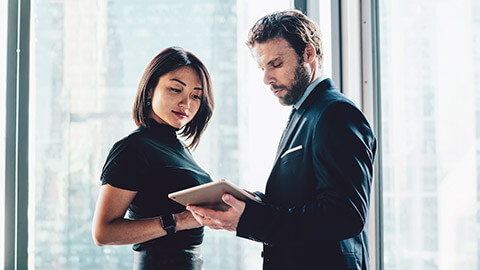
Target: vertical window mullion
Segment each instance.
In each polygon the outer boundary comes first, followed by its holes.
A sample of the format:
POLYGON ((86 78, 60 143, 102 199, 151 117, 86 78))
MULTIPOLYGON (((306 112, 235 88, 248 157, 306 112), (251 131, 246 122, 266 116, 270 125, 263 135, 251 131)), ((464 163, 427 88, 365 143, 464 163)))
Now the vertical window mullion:
POLYGON ((305 0, 296 0, 292 1, 294 2, 294 8, 302 11, 303 13, 308 15, 307 12, 307 2, 309 1, 305 0))
POLYGON ((16 138, 16 109, 17 105, 16 96, 16 85, 17 61, 16 57, 17 37, 18 0, 8 0, 7 44, 7 54, 6 58, 7 62, 6 69, 6 106, 5 159, 5 215, 4 219, 5 225, 4 238, 4 269, 14 269, 15 261, 16 209, 15 191, 16 181, 16 138))
POLYGON ((17 172, 18 175, 17 180, 17 249, 17 269, 28 269, 28 203, 29 171, 28 167, 29 161, 29 135, 29 85, 30 81, 29 77, 30 41, 30 0, 21 0, 19 7, 20 11, 18 58, 19 63, 17 76, 18 80, 18 118, 17 122, 18 130, 18 135, 17 172))
POLYGON ((6 146, 5 153, 6 157, 5 172, 6 181, 5 186, 5 269, 27 269, 28 223, 27 215, 28 193, 28 114, 29 64, 29 44, 30 0, 9 0, 8 5, 7 61, 6 126, 6 146))
POLYGON ((337 0, 331 0, 331 34, 332 42, 331 46, 332 52, 332 78, 335 83, 342 92, 343 90, 343 85, 342 62, 342 35, 341 31, 342 27, 341 10, 341 1, 337 0))
POLYGON ((381 134, 380 85, 380 74, 378 38, 378 14, 377 1, 373 0, 362 1, 361 11, 362 41, 362 91, 363 109, 368 118, 372 120, 374 131, 377 138, 377 154, 374 166, 374 178, 372 190, 372 203, 370 211, 370 245, 371 263, 372 269, 380 270, 384 269, 383 264, 383 218, 382 211, 383 202, 382 197, 381 148, 378 147, 382 138, 381 134))

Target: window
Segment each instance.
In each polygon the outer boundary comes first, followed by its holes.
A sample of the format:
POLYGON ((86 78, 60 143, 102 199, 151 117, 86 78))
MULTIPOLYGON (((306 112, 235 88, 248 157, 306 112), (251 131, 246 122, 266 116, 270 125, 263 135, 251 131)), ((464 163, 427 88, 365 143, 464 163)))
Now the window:
MULTIPOLYGON (((99 177, 102 166, 113 143, 133 130, 135 126, 131 118, 131 109, 139 80, 148 62, 162 49, 175 45, 194 52, 205 63, 212 75, 216 104, 214 116, 198 148, 194 153, 199 164, 207 170, 214 179, 225 178, 249 190, 263 190, 272 165, 277 145, 288 114, 288 109, 278 105, 262 82, 262 76, 244 43, 248 30, 258 18, 271 11, 290 8, 290 0, 248 1, 227 0, 223 1, 130 1, 124 0, 78 1, 32 0, 30 75, 30 134, 29 249, 29 269, 132 269, 133 253, 130 246, 96 248, 91 237, 91 221, 100 184, 99 177)), ((260 244, 238 238, 232 233, 207 230, 203 250, 205 269, 261 269, 260 244)))
POLYGON ((7 1, 3 1, 0 4, 0 105, 0 155, 0 228, 0 266, 4 266, 4 246, 5 242, 4 240, 5 200, 5 152, 6 132, 5 128, 6 124, 5 122, 6 116, 6 60, 7 30, 7 1))
POLYGON ((317 23, 320 29, 322 39, 323 57, 323 71, 326 76, 333 79, 332 72, 332 57, 333 59, 332 50, 332 46, 334 46, 332 43, 332 13, 331 0, 308 0, 307 3, 307 16, 317 23))
POLYGON ((480 51, 480 2, 462 0, 454 2, 409 0, 400 2, 394 1, 379 1, 381 66, 382 126, 384 242, 384 269, 402 270, 431 269, 480 269, 480 238, 478 232, 480 228, 479 162, 480 144, 480 51))

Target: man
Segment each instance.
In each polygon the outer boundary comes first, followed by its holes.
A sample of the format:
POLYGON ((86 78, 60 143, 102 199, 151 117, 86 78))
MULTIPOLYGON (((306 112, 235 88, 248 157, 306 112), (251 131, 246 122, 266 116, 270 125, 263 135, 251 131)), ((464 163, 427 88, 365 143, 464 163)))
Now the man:
POLYGON ((273 169, 268 180, 263 200, 264 204, 240 201, 228 194, 224 194, 223 200, 232 207, 224 212, 192 206, 187 207, 199 222, 214 229, 224 229, 237 232, 237 236, 263 242, 264 269, 369 269, 366 227, 368 215, 373 163, 376 147, 375 137, 365 117, 356 106, 342 95, 332 82, 321 74, 322 52, 320 36, 317 26, 307 17, 295 9, 270 14, 260 19, 250 31, 248 45, 259 66, 264 71, 264 83, 268 85, 281 104, 293 107, 291 116, 280 142, 273 169))

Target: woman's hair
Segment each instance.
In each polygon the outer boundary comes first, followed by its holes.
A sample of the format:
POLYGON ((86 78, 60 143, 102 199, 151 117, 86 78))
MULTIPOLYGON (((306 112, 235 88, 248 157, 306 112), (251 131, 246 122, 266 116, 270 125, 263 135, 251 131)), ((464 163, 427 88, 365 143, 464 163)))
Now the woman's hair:
POLYGON ((210 75, 207 69, 201 61, 192 53, 177 47, 171 47, 164 50, 154 57, 148 65, 140 81, 134 103, 133 110, 133 118, 137 126, 148 127, 148 121, 152 110, 151 105, 147 105, 147 102, 157 85, 160 77, 170 72, 183 67, 191 67, 198 75, 202 84, 203 92, 200 106, 194 118, 181 129, 180 135, 192 140, 188 148, 195 148, 198 144, 201 136, 207 126, 210 119, 211 119, 214 107, 214 102, 210 75))
POLYGON ((304 14, 297 10, 287 10, 272 13, 265 16, 258 20, 250 30, 246 44, 251 50, 255 45, 257 43, 262 43, 277 38, 284 38, 296 52, 301 59, 303 55, 307 44, 310 43, 314 45, 319 63, 320 65, 323 60, 323 52, 320 32, 318 26, 304 14))

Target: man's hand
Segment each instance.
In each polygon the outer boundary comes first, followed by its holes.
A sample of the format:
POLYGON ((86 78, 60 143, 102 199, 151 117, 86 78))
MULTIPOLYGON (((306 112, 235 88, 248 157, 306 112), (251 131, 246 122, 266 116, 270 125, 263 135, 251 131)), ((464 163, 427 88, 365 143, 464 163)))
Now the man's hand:
POLYGON ((176 224, 176 231, 178 231, 197 228, 202 226, 201 225, 196 219, 195 219, 190 211, 183 211, 183 212, 175 214, 176 224))
POLYGON ((230 194, 225 194, 222 196, 222 200, 231 207, 226 211, 218 211, 214 210, 191 205, 187 205, 187 210, 191 211, 195 219, 201 224, 217 230, 221 229, 231 231, 236 231, 239 220, 245 208, 245 202, 238 200, 230 194))

